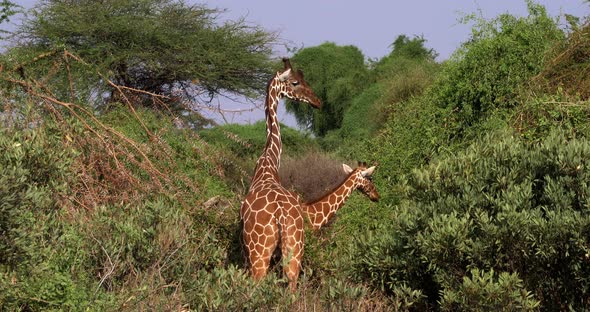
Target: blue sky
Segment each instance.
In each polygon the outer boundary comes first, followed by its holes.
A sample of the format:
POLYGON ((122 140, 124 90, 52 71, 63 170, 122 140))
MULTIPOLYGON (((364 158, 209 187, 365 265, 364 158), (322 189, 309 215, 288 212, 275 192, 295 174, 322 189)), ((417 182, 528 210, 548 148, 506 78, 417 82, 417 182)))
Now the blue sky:
MULTIPOLYGON (((353 1, 319 0, 272 1, 266 0, 218 0, 205 2, 206 6, 227 9, 222 19, 235 19, 243 17, 250 23, 262 26, 266 30, 279 32, 280 38, 275 51, 276 56, 287 56, 284 44, 294 47, 310 47, 329 41, 342 45, 356 45, 368 58, 381 58, 390 52, 390 45, 398 35, 405 34, 409 36, 420 35, 427 40, 426 45, 440 54, 438 60, 446 60, 469 36, 472 26, 459 23, 458 19, 465 14, 474 13, 488 19, 505 12, 524 17, 527 13, 526 1, 522 0, 455 0, 451 1, 431 0, 412 0, 408 1, 376 0, 353 1)), ((562 16, 566 13, 581 17, 590 16, 590 2, 581 0, 542 0, 536 2, 544 5, 551 16, 562 16)), ((226 117, 233 122, 254 122, 264 118, 264 113, 259 102, 254 111, 238 114, 227 114, 226 117)), ((252 104, 237 103, 224 99, 220 99, 221 105, 228 109, 253 108, 252 104)), ((284 123, 291 125, 295 124, 292 117, 281 111, 279 115, 284 123)), ((38 1, 31 0, 15 1, 28 8, 38 1)), ((190 3, 202 3, 204 2, 185 0, 190 3)), ((565 23, 563 16, 560 20, 565 23)))
MULTIPOLYGON (((229 9, 224 18, 234 19, 244 15, 247 21, 263 26, 267 30, 280 32, 280 38, 290 46, 307 47, 318 45, 326 41, 332 41, 341 45, 354 45, 361 49, 367 58, 381 58, 390 52, 390 45, 400 34, 425 36, 427 46, 439 53, 438 60, 446 60, 457 48, 461 43, 469 39, 472 26, 459 23, 458 19, 466 14, 473 13, 488 19, 507 12, 519 16, 527 16, 527 6, 525 0, 489 0, 485 1, 463 0, 444 1, 428 0, 395 1, 379 0, 350 1, 322 0, 269 1, 218 0, 209 2, 209 6, 229 9)), ((536 2, 543 4, 551 16, 559 16, 565 13, 582 17, 590 15, 590 2, 578 0, 544 0, 536 2)), ((233 117, 235 122, 250 122, 263 119, 264 115, 262 109, 233 117)), ((279 116, 283 122, 291 126, 295 125, 295 120, 281 109, 279 116)), ((276 52, 278 56, 284 56, 286 50, 279 45, 276 52)), ((231 108, 239 108, 240 104, 228 103, 231 108)))
MULTIPOLYGON (((208 2, 210 6, 229 9, 227 17, 232 18, 246 15, 246 20, 262 25, 265 29, 279 31, 283 40, 295 46, 315 46, 327 41, 332 41, 342 45, 354 45, 360 48, 367 57, 381 58, 390 52, 389 46, 399 34, 414 35, 423 35, 429 47, 433 48, 440 54, 439 59, 444 61, 468 37, 472 26, 459 23, 457 19, 467 13, 475 13, 489 19, 506 12, 523 17, 527 14, 526 2, 522 0, 489 0, 485 1, 463 0, 444 1, 428 0, 395 1, 377 0, 351 1, 321 0, 269 1, 219 0, 208 2)), ((590 16, 590 2, 579 0, 544 0, 537 2, 544 5, 552 16, 557 16, 566 13, 578 16, 590 16)))

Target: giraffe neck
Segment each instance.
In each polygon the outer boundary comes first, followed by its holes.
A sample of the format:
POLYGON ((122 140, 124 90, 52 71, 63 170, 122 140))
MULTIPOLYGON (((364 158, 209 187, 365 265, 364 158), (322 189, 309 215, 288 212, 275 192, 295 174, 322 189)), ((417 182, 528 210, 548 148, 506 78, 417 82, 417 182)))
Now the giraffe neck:
POLYGON ((356 172, 351 174, 337 187, 332 191, 324 195, 318 200, 302 204, 303 210, 308 217, 314 229, 319 230, 323 225, 327 224, 336 213, 344 204, 354 189, 355 190, 358 186, 356 172))
POLYGON ((282 151, 282 145, 280 131, 280 127, 277 115, 277 109, 281 96, 282 83, 279 79, 279 73, 269 82, 267 89, 267 94, 265 104, 266 126, 267 136, 266 143, 263 151, 257 162, 254 178, 255 182, 271 178, 278 181, 278 169, 280 165, 280 159, 282 151))

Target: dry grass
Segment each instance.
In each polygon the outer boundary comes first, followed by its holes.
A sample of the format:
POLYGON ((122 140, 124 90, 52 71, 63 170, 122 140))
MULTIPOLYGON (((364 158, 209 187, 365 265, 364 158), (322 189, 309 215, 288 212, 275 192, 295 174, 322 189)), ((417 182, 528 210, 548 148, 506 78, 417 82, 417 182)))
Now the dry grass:
POLYGON ((532 79, 532 90, 554 94, 560 91, 566 95, 580 97, 581 101, 590 99, 590 24, 586 24, 572 33, 564 44, 559 46, 551 52, 554 55, 548 59, 544 66, 544 70, 532 79))
POLYGON ((332 190, 346 178, 346 175, 342 169, 342 162, 330 158, 324 154, 315 151, 311 151, 299 159, 292 159, 288 158, 284 159, 281 165, 280 172, 281 182, 286 188, 294 190, 300 194, 304 201, 311 201, 319 198, 326 193, 332 190))
MULTIPOLYGON (((166 103, 171 100, 163 96, 115 84, 74 54, 65 51, 45 53, 24 62, 0 68, 0 82, 10 85, 15 90, 14 94, 2 94, 1 99, 5 110, 4 119, 8 116, 18 116, 23 108, 11 107, 11 97, 18 97, 18 101, 42 111, 56 121, 62 132, 67 134, 63 143, 64 147, 73 147, 79 154, 73 165, 77 175, 71 177, 72 195, 65 202, 69 209, 77 210, 82 209, 89 211, 100 205, 132 203, 146 194, 164 193, 170 195, 182 193, 180 188, 198 192, 200 187, 179 168, 175 160, 179 156, 169 144, 160 137, 169 129, 149 129, 145 122, 135 109, 134 100, 140 97, 148 97, 162 109, 161 118, 169 118, 172 124, 172 113, 166 103), (126 108, 131 119, 143 133, 131 137, 100 119, 86 101, 87 97, 78 98, 85 86, 78 87, 76 78, 72 76, 70 68, 74 65, 85 68, 95 74, 104 85, 96 88, 113 90, 115 97, 120 100, 119 104, 126 108), (52 64, 50 72, 37 75, 23 73, 36 72, 32 67, 41 61, 52 64), (67 91, 57 90, 52 83, 56 81, 67 81, 67 91)), ((216 153, 209 148, 198 148, 208 144, 195 134, 188 131, 178 131, 178 135, 190 136, 187 140, 198 143, 193 146, 193 152, 214 165, 211 173, 219 176, 223 174, 216 153)))
MULTIPOLYGON (((72 275, 88 276, 86 281, 92 284, 91 293, 109 295, 112 305, 123 311, 161 310, 168 311, 186 310, 190 301, 208 300, 194 296, 195 289, 209 289, 213 292, 233 293, 237 290, 218 286, 203 286, 199 278, 212 276, 214 269, 219 269, 225 281, 233 281, 234 276, 225 270, 234 247, 231 232, 237 222, 239 204, 232 196, 207 198, 202 194, 208 191, 205 185, 197 185, 194 170, 202 170, 198 176, 209 174, 223 178, 226 162, 231 162, 192 131, 182 131, 153 122, 133 108, 133 93, 138 92, 145 96, 153 96, 141 92, 111 85, 120 95, 123 106, 124 123, 119 119, 109 122, 97 115, 81 100, 76 98, 76 83, 65 66, 79 60, 67 52, 43 55, 0 74, 0 82, 10 84, 19 96, 18 103, 25 103, 55 120, 63 137, 63 147, 75 150, 77 156, 73 163, 67 191, 60 204, 65 211, 66 222, 73 225, 81 245, 79 252, 85 255, 85 263, 72 266, 72 275), (49 77, 19 77, 18 70, 46 58, 54 58, 54 70, 47 75, 64 75, 71 91, 65 95, 50 91, 49 77), (170 137, 187 136, 170 145, 170 137)), ((311 200, 330 190, 345 178, 341 163, 315 151, 299 159, 284 159, 281 175, 284 185, 301 193, 306 200, 311 200)), ((302 299, 294 304, 279 302, 280 306, 297 310, 334 310, 340 307, 350 310, 371 311, 388 310, 387 299, 369 291, 363 297, 343 295, 334 299, 327 295, 326 285, 315 286, 302 290, 302 299)), ((224 133, 226 137, 249 149, 249 143, 230 133, 224 133)), ((0 101, 11 104, 11 94, 2 94, 0 101)), ((40 119, 26 123, 35 126, 44 121, 40 119)), ((15 116, 21 107, 14 107, 15 116)), ((239 290, 239 278, 234 287, 239 290)), ((13 116, 8 108, 6 116, 13 116)), ((283 287, 271 290, 282 291, 283 287)))

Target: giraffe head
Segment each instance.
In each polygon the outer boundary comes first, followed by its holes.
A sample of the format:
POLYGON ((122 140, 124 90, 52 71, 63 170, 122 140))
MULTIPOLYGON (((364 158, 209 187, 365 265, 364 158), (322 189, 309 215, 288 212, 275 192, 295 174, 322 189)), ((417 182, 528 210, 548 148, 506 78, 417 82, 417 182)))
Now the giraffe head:
POLYGON ((346 164, 343 164, 343 170, 350 176, 354 175, 354 183, 353 188, 359 189, 362 193, 366 195, 370 200, 375 202, 379 200, 379 194, 375 186, 372 181, 371 177, 376 167, 377 166, 373 166, 368 168, 366 162, 358 162, 358 167, 354 170, 346 164))
POLYGON ((296 71, 292 69, 290 62, 288 58, 283 58, 284 66, 283 72, 279 74, 279 79, 283 85, 281 95, 295 101, 308 103, 314 108, 320 108, 321 102, 319 98, 315 94, 311 88, 304 79, 303 72, 299 69, 296 71))

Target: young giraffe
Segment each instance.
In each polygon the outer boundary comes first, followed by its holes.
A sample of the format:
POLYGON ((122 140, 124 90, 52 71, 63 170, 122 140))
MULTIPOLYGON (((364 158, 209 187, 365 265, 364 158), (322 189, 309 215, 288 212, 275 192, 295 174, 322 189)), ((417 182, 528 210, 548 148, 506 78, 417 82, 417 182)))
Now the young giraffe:
POLYGON ((354 170, 347 165, 343 163, 343 169, 348 176, 338 187, 324 195, 318 200, 301 204, 302 209, 312 224, 314 230, 319 230, 323 225, 327 224, 330 220, 343 205, 354 190, 358 189, 373 201, 378 201, 379 195, 375 187, 370 178, 376 166, 367 168, 366 163, 359 162, 358 167, 354 170))
POLYGON ((243 241, 249 269, 254 279, 259 280, 265 276, 269 267, 271 258, 275 250, 280 243, 285 275, 287 276, 291 290, 295 290, 300 269, 304 236, 303 227, 304 221, 299 205, 299 196, 285 189, 280 183, 278 171, 282 147, 279 123, 277 116, 277 107, 280 99, 284 97, 297 101, 308 103, 315 108, 320 108, 320 101, 305 81, 302 72, 292 70, 291 65, 288 59, 283 59, 284 65, 284 72, 279 72, 268 82, 265 108, 267 136, 265 148, 257 162, 255 171, 249 191, 242 204, 240 214, 243 227, 243 241))

